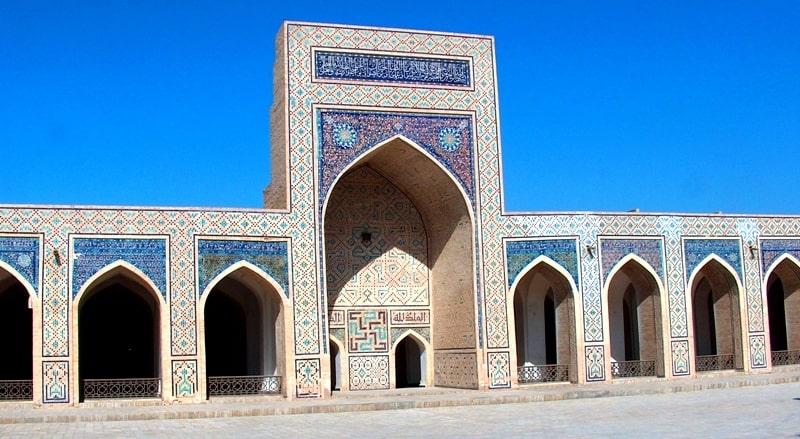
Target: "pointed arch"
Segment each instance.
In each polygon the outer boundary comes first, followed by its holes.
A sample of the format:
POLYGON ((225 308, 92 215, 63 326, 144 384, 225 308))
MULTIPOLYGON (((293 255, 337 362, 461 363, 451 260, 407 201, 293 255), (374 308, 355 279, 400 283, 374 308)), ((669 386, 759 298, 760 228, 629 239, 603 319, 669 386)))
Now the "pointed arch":
POLYGON ((474 221, 474 214, 470 199, 459 180, 437 159, 432 155, 423 147, 412 140, 401 134, 397 134, 364 150, 358 155, 352 159, 350 163, 343 168, 332 180, 324 197, 321 212, 326 212, 331 195, 341 178, 354 169, 370 161, 373 156, 388 145, 396 144, 400 142, 420 154, 424 156, 444 174, 458 190, 467 206, 470 214, 470 218, 474 221))
POLYGON ((41 342, 41 335, 34 328, 35 322, 40 321, 40 303, 31 285, 20 273, 4 262, 0 260, 0 335, 0 350, 3 354, 3 359, 0 363, 0 400, 34 400, 34 383, 33 376, 34 364, 40 363, 40 351, 33 349, 36 344, 41 342))
POLYGON ((278 281, 274 279, 271 275, 255 265, 245 260, 241 260, 234 263, 229 266, 208 282, 206 288, 200 292, 199 303, 200 312, 203 312, 208 295, 220 281, 241 270, 241 273, 249 272, 261 282, 266 283, 277 295, 279 300, 284 304, 288 302, 285 291, 278 281))
POLYGON ((551 258, 545 255, 540 255, 524 267, 517 275, 508 291, 512 294, 512 296, 522 278, 541 264, 545 265, 559 273, 569 285, 569 289, 574 293, 578 290, 573 277, 566 268, 551 258))
POLYGON ((800 314, 800 261, 792 255, 785 253, 774 260, 767 269, 762 283, 763 295, 765 305, 765 326, 768 330, 769 349, 771 354, 771 361, 773 366, 796 364, 800 361, 800 326, 797 319, 800 314))
POLYGON ((86 397, 121 397, 116 394, 97 394, 89 390, 88 380, 137 378, 152 380, 147 386, 142 386, 143 392, 125 397, 168 397, 168 392, 162 392, 164 372, 169 370, 169 357, 161 355, 162 348, 169 345, 169 331, 162 327, 169 322, 168 311, 163 294, 148 276, 132 264, 123 260, 117 260, 99 269, 81 285, 72 302, 72 333, 78 335, 71 338, 71 347, 78 355, 73 392, 82 400, 86 397))
POLYGON ((699 273, 704 270, 709 263, 714 262, 720 264, 727 274, 735 281, 735 285, 740 293, 743 289, 739 274, 733 266, 715 253, 711 253, 702 260, 696 267, 690 275, 687 284, 690 288, 694 284, 699 273))
POLYGON ((668 314, 665 303, 663 282, 653 267, 638 255, 631 253, 621 258, 612 268, 604 280, 601 297, 603 313, 606 320, 604 325, 610 356, 610 376, 617 378, 639 376, 665 376, 666 347, 664 334, 669 332, 663 316, 668 314))
POLYGON ((655 268, 642 258, 636 254, 630 253, 619 260, 612 268, 604 280, 604 291, 607 291, 610 281, 618 271, 620 271, 628 262, 633 262, 650 275, 650 278, 655 282, 655 286, 660 294, 665 291, 663 283, 655 268))
POLYGON ((331 179, 331 183, 317 201, 321 216, 320 227, 323 238, 319 247, 323 264, 322 283, 328 310, 363 310, 376 306, 413 306, 420 311, 437 317, 422 324, 430 328, 432 349, 429 367, 438 359, 461 362, 464 368, 449 368, 435 378, 444 384, 473 383, 476 388, 480 381, 478 376, 463 377, 462 371, 478 371, 476 351, 479 345, 477 277, 476 272, 476 219, 473 202, 468 191, 444 165, 418 144, 403 136, 394 136, 363 151, 331 179), (342 204, 353 197, 372 213, 382 201, 399 199, 399 193, 404 197, 402 215, 376 215, 379 220, 362 222, 368 215, 349 216, 337 214, 342 204), (377 244, 369 239, 377 233, 398 233, 404 223, 415 224, 412 235, 417 238, 410 253, 393 238, 377 244), (355 294, 348 295, 348 301, 339 303, 344 286, 352 291, 374 292, 369 287, 385 273, 400 269, 391 273, 391 281, 381 284, 381 295, 355 294), (405 263, 393 264, 413 253, 418 262, 412 266, 405 263), (365 168, 381 178, 385 184, 359 174, 365 168), (409 294, 403 285, 414 285, 413 294, 409 294), (384 188, 389 192, 372 191, 371 188, 384 188), (416 217, 412 222, 412 211, 416 217))
POLYGON ((402 383, 406 385, 400 387, 417 387, 416 383, 412 383, 409 377, 414 377, 418 384, 424 387, 430 387, 431 383, 432 368, 429 367, 432 348, 430 344, 420 334, 410 329, 405 331, 394 340, 391 348, 394 358, 392 376, 395 377, 394 381, 396 385, 402 383), (408 343, 414 343, 417 348, 410 351, 406 345, 408 343), (406 376, 401 379, 400 375, 405 372, 406 376), (415 353, 418 358, 412 358, 415 353))
POLYGON ((517 382, 564 381, 578 382, 578 353, 582 341, 577 337, 575 295, 578 290, 573 277, 566 268, 546 255, 540 255, 524 267, 513 281, 508 293, 506 302, 509 327, 514 328, 509 333, 510 345, 516 347, 512 351, 512 361, 517 367, 517 382))
POLYGON ((241 260, 230 265, 208 282, 198 301, 198 342, 201 361, 201 375, 207 378, 200 389, 206 398, 211 396, 274 393, 286 394, 288 387, 285 374, 288 369, 285 339, 290 336, 287 308, 288 300, 280 283, 268 273, 248 261, 241 260), (260 386, 253 386, 252 382, 261 382, 260 386), (285 383, 277 385, 281 380, 285 383))
POLYGON ((8 275, 23 286, 27 292, 30 300, 38 303, 40 302, 40 298, 38 293, 26 278, 9 264, 2 260, 0 260, 0 282, 3 278, 2 273, 4 272, 8 273, 8 275))
POLYGON ((164 296, 167 292, 161 292, 149 276, 132 264, 126 261, 120 259, 108 264, 102 268, 98 270, 82 284, 73 299, 73 304, 79 304, 85 300, 84 296, 93 290, 98 290, 100 285, 116 276, 121 276, 142 286, 144 290, 151 294, 161 308, 166 305, 164 296))
POLYGON ((748 362, 746 357, 748 353, 744 350, 743 343, 745 336, 743 332, 744 310, 743 294, 744 290, 738 273, 730 264, 716 254, 712 253, 702 260, 691 274, 687 283, 687 289, 690 293, 688 314, 691 322, 690 333, 694 341, 695 372, 712 370, 743 369, 748 362))

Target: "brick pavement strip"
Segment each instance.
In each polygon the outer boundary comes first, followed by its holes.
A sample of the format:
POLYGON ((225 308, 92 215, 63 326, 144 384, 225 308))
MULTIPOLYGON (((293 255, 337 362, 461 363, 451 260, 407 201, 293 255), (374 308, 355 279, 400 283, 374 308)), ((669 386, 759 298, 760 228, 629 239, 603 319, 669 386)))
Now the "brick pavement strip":
POLYGON ((526 436, 535 431, 572 436, 629 433, 642 436, 650 426, 667 435, 699 433, 706 429, 738 438, 745 431, 760 437, 762 432, 790 435, 800 433, 800 422, 794 422, 800 412, 800 391, 800 372, 757 375, 736 375, 688 380, 627 381, 601 385, 575 386, 571 385, 526 387, 518 390, 482 392, 441 389, 419 389, 415 391, 338 394, 335 398, 324 400, 249 402, 212 402, 207 404, 136 407, 30 408, 18 404, 0 408, 0 437, 78 436, 83 437, 213 437, 239 431, 258 436, 280 436, 305 431, 310 434, 324 432, 330 437, 350 436, 357 431, 382 429, 391 437, 446 436, 490 436, 498 434, 519 434, 526 436), (694 425, 685 423, 694 416, 694 425), (292 416, 263 416, 285 414, 292 416), (717 391, 691 391, 722 389, 717 391))

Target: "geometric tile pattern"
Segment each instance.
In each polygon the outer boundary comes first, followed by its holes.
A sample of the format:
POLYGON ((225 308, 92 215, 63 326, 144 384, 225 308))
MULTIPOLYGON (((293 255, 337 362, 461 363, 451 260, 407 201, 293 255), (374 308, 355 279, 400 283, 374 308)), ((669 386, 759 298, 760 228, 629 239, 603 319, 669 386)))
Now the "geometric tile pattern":
POLYGON ((540 239, 520 241, 506 241, 505 250, 508 263, 507 271, 508 287, 512 285, 521 271, 531 262, 538 257, 544 255, 561 265, 572 277, 576 285, 580 289, 579 269, 578 264, 577 243, 575 238, 567 238, 565 239, 540 239))
POLYGON ((438 351, 434 353, 434 382, 436 386, 444 387, 463 388, 473 389, 478 388, 477 360, 477 356, 475 352, 463 353, 454 353, 438 351))
POLYGON ((4 262, 19 273, 30 285, 37 296, 39 295, 40 275, 39 260, 40 248, 42 243, 40 236, 12 236, 0 235, 0 261, 4 262))
POLYGON ((664 257, 663 240, 659 238, 649 239, 638 238, 632 239, 603 237, 599 240, 600 244, 600 261, 602 265, 602 279, 607 279, 608 274, 615 265, 624 257, 631 254, 637 255, 651 266, 663 283, 667 280, 664 277, 664 257))
POLYGON ((325 229, 326 277, 329 307, 338 308, 350 306, 426 306, 430 305, 429 290, 429 271, 427 265, 427 240, 424 224, 412 201, 398 188, 371 168, 360 167, 341 179, 330 199, 326 215, 325 229), (370 235, 369 241, 361 236, 366 233, 370 235))
POLYGON ((586 346, 585 349, 586 373, 586 381, 601 381, 605 380, 605 369, 604 348, 601 344, 600 346, 586 346))
POLYGON ((43 403, 66 403, 70 402, 69 387, 69 361, 42 361, 42 368, 43 396, 43 403))
POLYGON ((230 266, 240 261, 246 261, 261 269, 279 284, 287 298, 289 298, 288 247, 287 241, 257 241, 247 240, 197 239, 197 247, 198 297, 202 296, 210 281, 230 266))
POLYGON ((370 356, 349 356, 349 372, 350 390, 365 390, 388 389, 390 385, 389 370, 389 355, 372 355, 370 356))
POLYGON ((321 386, 321 373, 320 362, 318 358, 310 358, 308 359, 299 359, 295 361, 295 366, 297 387, 296 396, 300 398, 318 397, 322 395, 321 386))
POLYGON ((677 341, 672 341, 671 344, 672 372, 675 376, 690 375, 689 343, 688 340, 679 340, 677 341))
POLYGON ((468 60, 440 58, 428 58, 367 53, 328 51, 313 50, 315 64, 314 79, 388 83, 471 87, 470 64, 468 60))
POLYGON ((197 362, 196 360, 178 360, 176 361, 172 361, 172 367, 173 395, 177 397, 186 397, 194 395, 197 391, 198 387, 197 362))
POLYGON ((749 340, 751 367, 754 368, 767 368, 767 363, 766 338, 764 334, 758 334, 756 335, 750 335, 749 340))
POLYGON ((319 159, 319 194, 321 207, 335 178, 357 157, 363 152, 376 145, 395 136, 402 135, 423 148, 434 157, 454 175, 472 201, 474 194, 473 159, 473 129, 472 117, 467 115, 410 114, 386 112, 324 109, 317 111, 320 144, 319 159))
POLYGON ((167 242, 165 238, 151 239, 129 238, 101 238, 95 237, 89 238, 73 237, 72 260, 72 298, 74 299, 85 282, 102 268, 116 261, 121 260, 129 263, 137 268, 149 278, 158 289, 165 301, 167 300, 167 287, 166 283, 167 263, 167 256, 166 252, 167 242))
POLYGON ((388 352, 388 335, 387 314, 387 310, 359 310, 355 311, 348 311, 348 352, 388 352))
POLYGON ((507 352, 490 352, 487 356, 487 365, 489 369, 489 376, 491 379, 489 385, 490 388, 509 388, 511 385, 510 360, 510 354, 507 352))

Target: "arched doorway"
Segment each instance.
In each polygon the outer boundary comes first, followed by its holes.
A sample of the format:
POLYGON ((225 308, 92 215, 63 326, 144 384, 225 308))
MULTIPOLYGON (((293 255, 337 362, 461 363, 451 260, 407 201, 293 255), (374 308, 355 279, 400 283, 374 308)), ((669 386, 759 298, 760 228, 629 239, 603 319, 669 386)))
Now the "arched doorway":
POLYGON ((394 138, 365 153, 337 177, 324 203, 323 211, 324 227, 325 274, 329 312, 341 312, 345 319, 344 346, 347 350, 347 364, 340 364, 349 390, 387 389, 396 386, 390 370, 391 333, 412 325, 420 331, 429 331, 433 354, 427 367, 435 370, 434 381, 437 386, 478 388, 476 348, 474 230, 470 206, 454 178, 421 149, 402 138, 394 138))
POLYGON ((125 268, 117 267, 95 281, 84 290, 78 302, 78 313, 79 379, 81 383, 80 399, 111 398, 140 398, 161 396, 160 363, 160 301, 152 287, 140 276, 125 268))
POLYGON ((612 272, 608 282, 607 295, 611 358, 611 370, 613 378, 648 376, 664 376, 664 357, 661 308, 661 293, 659 284, 651 271, 634 259, 630 259, 612 272))
POLYGON ((716 259, 710 259, 694 275, 692 283, 692 307, 695 348, 695 367, 697 372, 743 368, 742 340, 738 282, 728 267, 716 259))
POLYGON ((536 264, 519 279, 514 288, 514 323, 516 346, 518 382, 526 383, 568 381, 577 382, 576 354, 573 347, 575 338, 573 290, 566 276, 549 263, 543 261, 536 264))
POLYGON ((425 387, 426 355, 424 347, 419 344, 412 336, 408 335, 402 338, 400 342, 396 344, 395 351, 395 388, 425 387))
POLYGON ((23 284, 9 273, 0 268, 0 335, 0 352, 2 352, 2 361, 0 361, 0 400, 31 400, 33 396, 32 382, 33 378, 33 321, 30 296, 23 284))
POLYGON ((767 278, 767 305, 769 321, 769 330, 772 366, 800 364, 800 264, 789 258, 785 258, 773 267, 767 278))
POLYGON ((282 302, 278 291, 260 274, 248 268, 243 267, 234 270, 215 282, 204 298, 204 339, 208 396, 278 394, 282 393, 282 379, 284 371, 282 348, 282 302))

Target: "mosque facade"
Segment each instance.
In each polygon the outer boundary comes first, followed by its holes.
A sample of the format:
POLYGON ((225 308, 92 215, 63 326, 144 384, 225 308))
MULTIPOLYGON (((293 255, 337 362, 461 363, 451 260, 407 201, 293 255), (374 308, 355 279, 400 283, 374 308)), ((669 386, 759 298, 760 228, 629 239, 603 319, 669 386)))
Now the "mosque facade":
POLYGON ((0 367, 0 400, 27 400, 43 406, 73 404, 99 398, 159 398, 167 402, 199 402, 222 395, 276 394, 289 398, 324 398, 339 392, 434 386, 494 390, 546 382, 601 383, 621 379, 691 379, 705 373, 765 373, 800 360, 800 217, 641 213, 512 213, 504 211, 494 41, 486 36, 288 22, 277 33, 271 128, 272 181, 265 191, 263 209, 217 209, 0 205, 0 322, 4 359, 0 367))

